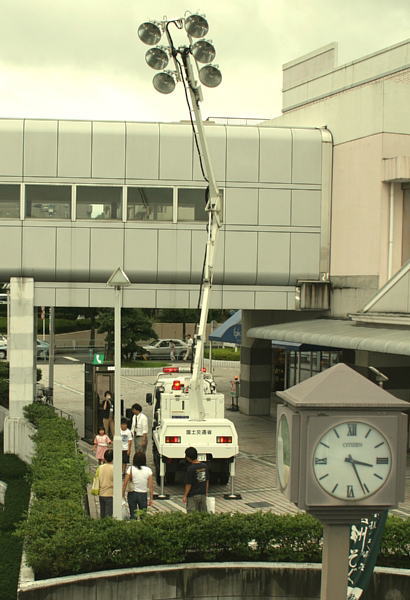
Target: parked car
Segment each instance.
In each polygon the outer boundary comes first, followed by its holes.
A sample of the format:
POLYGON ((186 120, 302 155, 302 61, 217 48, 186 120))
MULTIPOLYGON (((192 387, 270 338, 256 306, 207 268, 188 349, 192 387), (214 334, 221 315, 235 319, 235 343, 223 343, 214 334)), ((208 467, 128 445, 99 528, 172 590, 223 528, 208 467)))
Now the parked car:
POLYGON ((184 356, 187 350, 187 344, 183 341, 179 339, 169 338, 165 339, 153 340, 147 344, 143 346, 146 358, 153 358, 158 359, 163 358, 170 359, 170 345, 171 341, 175 344, 175 358, 180 361, 184 356))
MULTIPOLYGON (((36 354, 37 358, 47 359, 49 355, 49 343, 41 340, 36 340, 36 354)), ((2 341, 0 338, 0 359, 7 359, 7 339, 4 335, 2 341)))

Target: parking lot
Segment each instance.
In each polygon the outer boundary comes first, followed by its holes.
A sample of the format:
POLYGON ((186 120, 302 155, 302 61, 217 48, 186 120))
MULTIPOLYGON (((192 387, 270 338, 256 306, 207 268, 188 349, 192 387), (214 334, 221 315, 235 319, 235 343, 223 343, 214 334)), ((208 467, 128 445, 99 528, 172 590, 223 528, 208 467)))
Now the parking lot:
MULTIPOLYGON (((230 490, 230 484, 224 486, 216 484, 211 486, 210 494, 216 498, 216 512, 252 512, 256 510, 268 510, 279 514, 299 512, 297 507, 286 500, 278 488, 276 478, 275 459, 275 421, 269 417, 252 417, 227 410, 226 416, 234 422, 238 432, 240 452, 236 462, 235 492, 241 495, 240 500, 227 500, 222 496, 230 490)), ((78 363, 55 365, 55 406, 71 414, 76 422, 80 435, 83 435, 83 365, 78 363)), ((145 397, 146 393, 152 391, 155 375, 127 375, 122 377, 121 386, 126 409, 136 402, 141 404, 151 423, 151 407, 146 404, 145 397)), ((155 501, 152 511, 186 511, 182 502, 182 483, 166 486, 165 490, 170 496, 169 500, 155 501)), ((234 376, 239 374, 239 366, 227 368, 217 367, 214 373, 218 391, 225 394, 226 408, 231 405, 230 382, 234 376)), ((395 512, 400 515, 410 517, 410 462, 408 461, 406 484, 406 500, 395 512)), ((91 467, 95 468, 96 462, 88 444, 81 442, 82 449, 89 458, 91 467)), ((152 459, 151 440, 149 440, 147 456, 149 465, 153 468, 152 459)), ((91 495, 94 515, 98 512, 98 504, 91 495)), ((47 367, 42 370, 47 385, 47 367)))

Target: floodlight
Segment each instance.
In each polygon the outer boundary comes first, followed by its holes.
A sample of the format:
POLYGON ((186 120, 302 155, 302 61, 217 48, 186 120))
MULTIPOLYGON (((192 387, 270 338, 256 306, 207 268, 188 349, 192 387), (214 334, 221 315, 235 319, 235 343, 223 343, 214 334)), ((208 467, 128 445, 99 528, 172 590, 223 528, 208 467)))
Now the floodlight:
POLYGON ((209 29, 208 23, 204 17, 200 15, 195 14, 193 15, 189 15, 185 20, 185 28, 188 34, 192 37, 196 38, 200 38, 206 35, 209 29))
POLYGON ((203 63, 209 63, 213 61, 216 55, 215 47, 209 41, 205 40, 199 40, 191 46, 191 52, 194 57, 198 62, 203 63))
POLYGON ((218 67, 213 65, 206 65, 199 70, 199 78, 202 84, 208 87, 217 87, 221 83, 222 79, 222 75, 218 67))
POLYGON ((168 94, 173 92, 175 88, 176 84, 174 76, 168 72, 162 72, 155 75, 153 79, 153 84, 155 89, 159 92, 163 94, 168 94))
POLYGON ((147 50, 145 55, 145 59, 148 65, 152 68, 156 70, 161 70, 165 69, 169 61, 168 54, 164 48, 160 47, 155 47, 147 50))
POLYGON ((142 42, 148 45, 155 45, 160 41, 162 34, 161 30, 158 24, 154 22, 145 22, 139 26, 138 31, 138 36, 142 42))

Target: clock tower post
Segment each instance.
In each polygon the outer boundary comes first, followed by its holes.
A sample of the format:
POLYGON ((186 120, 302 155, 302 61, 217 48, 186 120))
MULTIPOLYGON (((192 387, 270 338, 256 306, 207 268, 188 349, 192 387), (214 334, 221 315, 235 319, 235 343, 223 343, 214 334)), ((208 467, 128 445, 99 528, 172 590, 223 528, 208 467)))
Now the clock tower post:
POLYGON ((321 600, 347 600, 349 533, 351 524, 376 512, 394 507, 404 500, 407 438, 407 415, 403 412, 410 408, 410 404, 398 399, 343 364, 338 364, 303 382, 278 394, 283 402, 278 408, 277 433, 277 465, 279 485, 283 493, 299 507, 322 521, 324 529, 321 600))

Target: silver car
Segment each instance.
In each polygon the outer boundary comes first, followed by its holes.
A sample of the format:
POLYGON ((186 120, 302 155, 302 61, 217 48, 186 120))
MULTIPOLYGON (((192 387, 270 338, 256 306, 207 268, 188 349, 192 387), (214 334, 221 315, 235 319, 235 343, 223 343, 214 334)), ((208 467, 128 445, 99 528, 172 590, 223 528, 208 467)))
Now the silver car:
POLYGON ((176 360, 182 360, 182 359, 186 353, 188 347, 186 343, 179 339, 171 338, 165 339, 153 340, 146 345, 144 343, 143 347, 147 358, 163 358, 170 359, 170 343, 173 342, 175 346, 174 352, 176 360))
MULTIPOLYGON (((36 354, 37 358, 47 359, 49 354, 49 345, 47 342, 40 340, 36 340, 36 354)), ((7 338, 4 336, 1 337, 4 339, 0 339, 0 359, 7 359, 7 338)))

